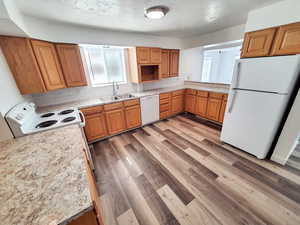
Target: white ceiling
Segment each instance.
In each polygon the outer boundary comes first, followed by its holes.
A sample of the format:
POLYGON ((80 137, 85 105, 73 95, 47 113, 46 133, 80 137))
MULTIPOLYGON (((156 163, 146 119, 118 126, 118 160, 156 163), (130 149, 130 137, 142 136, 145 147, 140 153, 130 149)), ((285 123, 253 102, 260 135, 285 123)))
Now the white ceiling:
POLYGON ((139 32, 155 35, 179 37, 179 38, 208 33, 228 27, 245 23, 249 10, 258 8, 280 0, 15 0, 20 9, 24 14, 44 19, 95 27, 105 29, 139 32), (150 20, 144 17, 144 9, 156 5, 164 5, 169 7, 170 11, 167 16, 160 20, 150 20))

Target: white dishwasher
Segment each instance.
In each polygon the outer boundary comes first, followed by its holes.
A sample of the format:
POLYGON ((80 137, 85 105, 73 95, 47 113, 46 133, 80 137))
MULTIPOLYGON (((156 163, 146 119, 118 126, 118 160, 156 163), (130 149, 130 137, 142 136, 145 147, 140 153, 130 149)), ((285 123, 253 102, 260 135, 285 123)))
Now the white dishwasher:
POLYGON ((143 97, 140 99, 141 105, 141 109, 142 125, 145 125, 159 120, 159 95, 150 95, 152 96, 147 96, 143 97))

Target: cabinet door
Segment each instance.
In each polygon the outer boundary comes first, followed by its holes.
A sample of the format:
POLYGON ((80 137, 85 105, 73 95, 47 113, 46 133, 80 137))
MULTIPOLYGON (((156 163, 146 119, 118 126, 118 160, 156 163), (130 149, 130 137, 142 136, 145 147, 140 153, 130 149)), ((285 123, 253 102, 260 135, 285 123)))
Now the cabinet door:
POLYGON ((105 118, 104 113, 98 113, 90 115, 85 115, 86 122, 86 126, 84 128, 85 133, 88 141, 92 141, 103 137, 108 136, 108 135, 105 118))
POLYGON ((172 100, 171 107, 172 114, 176 114, 182 112, 184 108, 184 95, 178 95, 176 96, 172 96, 172 100))
POLYGON ((141 124, 141 117, 140 106, 138 105, 134 105, 136 106, 132 106, 125 109, 126 125, 127 129, 136 128, 134 127, 139 127, 141 124))
POLYGON ((221 107, 218 121, 221 123, 223 123, 224 119, 225 112, 226 108, 227 100, 223 100, 222 103, 221 107))
POLYGON ((178 76, 179 70, 179 50, 171 50, 170 53, 170 77, 178 76))
POLYGON ((272 55, 282 55, 295 54, 299 54, 300 52, 300 22, 292 24, 291 24, 279 27, 278 31, 276 35, 272 51, 272 55))
POLYGON ((40 70, 36 61, 32 47, 29 39, 24 38, 8 37, 0 37, 0 44, 4 55, 6 59, 12 73, 15 79, 17 85, 22 95, 23 94, 27 94, 40 93, 46 91, 40 70))
POLYGON ((268 29, 246 33, 245 35, 242 52, 241 54, 241 58, 249 57, 268 56, 270 53, 273 40, 275 35, 276 29, 277 28, 272 28, 268 29))
POLYGON ((205 116, 209 119, 216 121, 218 121, 221 107, 222 103, 222 100, 220 99, 208 98, 207 111, 207 116, 205 116))
POLYGON ((137 58, 137 62, 140 64, 145 64, 150 63, 150 48, 146 47, 137 47, 136 50, 137 58))
POLYGON ((125 130, 126 128, 124 110, 123 112, 123 107, 122 109, 118 109, 110 111, 105 112, 106 116, 107 125, 109 134, 111 135, 114 134, 119 133, 125 130))
POLYGON ((169 77, 170 69, 170 51, 168 50, 162 50, 161 68, 161 74, 162 78, 167 78, 169 77))
POLYGON ((97 219, 95 214, 93 210, 86 212, 82 215, 77 218, 69 223, 67 224, 72 225, 98 225, 97 219))
POLYGON ((48 42, 35 40, 31 40, 31 41, 35 55, 45 83, 46 89, 50 91, 50 90, 54 90, 64 88, 66 87, 60 63, 59 62, 58 58, 54 44, 48 42))
POLYGON ((150 62, 154 64, 160 64, 161 62, 161 49, 159 48, 151 48, 150 51, 150 62))
POLYGON ((197 115, 204 117, 206 117, 207 107, 208 98, 206 97, 197 96, 196 99, 196 109, 195 111, 197 115))
POLYGON ((81 56, 80 51, 78 45, 72 44, 57 44, 56 46, 58 55, 60 60, 65 80, 68 87, 86 86, 87 84, 86 78, 84 70, 81 56))
POLYGON ((185 98, 185 111, 192 113, 195 113, 196 107, 196 97, 195 95, 191 95, 187 94, 185 98))

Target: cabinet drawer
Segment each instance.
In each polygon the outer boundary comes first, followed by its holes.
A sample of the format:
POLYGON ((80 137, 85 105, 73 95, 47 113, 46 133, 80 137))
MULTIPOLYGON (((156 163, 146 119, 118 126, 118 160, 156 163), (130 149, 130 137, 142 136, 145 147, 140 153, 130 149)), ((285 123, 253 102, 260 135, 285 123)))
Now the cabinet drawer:
POLYGON ((166 99, 170 98, 170 93, 161 93, 160 95, 160 99, 166 99))
POLYGON ((209 97, 212 98, 218 99, 222 99, 224 94, 220 93, 213 92, 209 92, 209 97))
POLYGON ((108 104, 104 105, 104 110, 107 111, 116 109, 124 107, 123 106, 123 102, 118 102, 116 103, 108 104))
POLYGON ((185 91, 186 90, 176 90, 178 91, 173 91, 172 93, 172 97, 173 96, 183 95, 185 91))
POLYGON ((160 105, 160 112, 162 112, 169 111, 170 107, 170 104, 168 103, 166 104, 164 104, 160 105))
POLYGON ((186 92, 187 93, 185 94, 196 95, 197 91, 193 89, 187 89, 186 92))
POLYGON ((164 111, 166 112, 161 112, 160 115, 160 119, 165 119, 165 118, 169 117, 170 113, 169 111, 164 111))
POLYGON ((102 112, 103 110, 103 106, 102 105, 100 106, 96 106, 87 108, 83 108, 79 110, 85 115, 89 115, 102 112))
POLYGON ((170 99, 168 98, 164 99, 162 99, 160 100, 160 104, 165 104, 170 103, 170 99))
POLYGON ((134 100, 130 100, 124 101, 124 106, 126 107, 135 105, 139 105, 140 103, 139 99, 132 99, 134 100))
POLYGON ((209 93, 210 92, 198 90, 197 93, 198 96, 204 97, 208 97, 209 93))

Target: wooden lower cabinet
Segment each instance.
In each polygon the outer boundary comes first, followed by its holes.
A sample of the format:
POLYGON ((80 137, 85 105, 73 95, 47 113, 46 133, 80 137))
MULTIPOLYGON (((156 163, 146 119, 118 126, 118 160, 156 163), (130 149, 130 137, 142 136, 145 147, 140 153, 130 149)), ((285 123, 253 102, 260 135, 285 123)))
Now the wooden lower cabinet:
POLYGON ((192 113, 194 113, 195 115, 196 111, 196 96, 194 95, 187 94, 185 97, 185 111, 192 113))
POLYGON ((196 106, 195 113, 200 116, 205 117, 206 117, 207 105, 208 99, 207 97, 197 96, 196 97, 196 106))
POLYGON ((108 135, 108 133, 106 125, 105 117, 104 113, 95 113, 97 114, 85 115, 86 124, 84 128, 85 133, 88 141, 92 141, 106 136, 108 135))
POLYGON ((220 120, 219 119, 219 116, 222 104, 222 99, 208 98, 207 107, 206 119, 207 118, 216 121, 220 120))
POLYGON ((139 127, 141 124, 141 118, 140 105, 134 105, 136 106, 132 106, 125 108, 126 125, 127 129, 131 129, 137 127, 139 127))
POLYGON ((176 114, 184 111, 184 95, 182 94, 183 95, 172 96, 171 110, 172 114, 176 114))
POLYGON ((77 218, 69 223, 67 224, 70 225, 99 225, 98 221, 97 223, 97 218, 95 213, 92 209, 91 211, 86 212, 82 215, 77 218))
POLYGON ((105 114, 107 123, 108 133, 111 135, 119 133, 127 129, 126 128, 125 116, 123 108, 122 108, 114 110, 108 111, 105 112, 105 114))
POLYGON ((227 98, 225 99, 223 99, 220 111, 219 116, 218 122, 223 123, 226 109, 227 102, 227 98))

